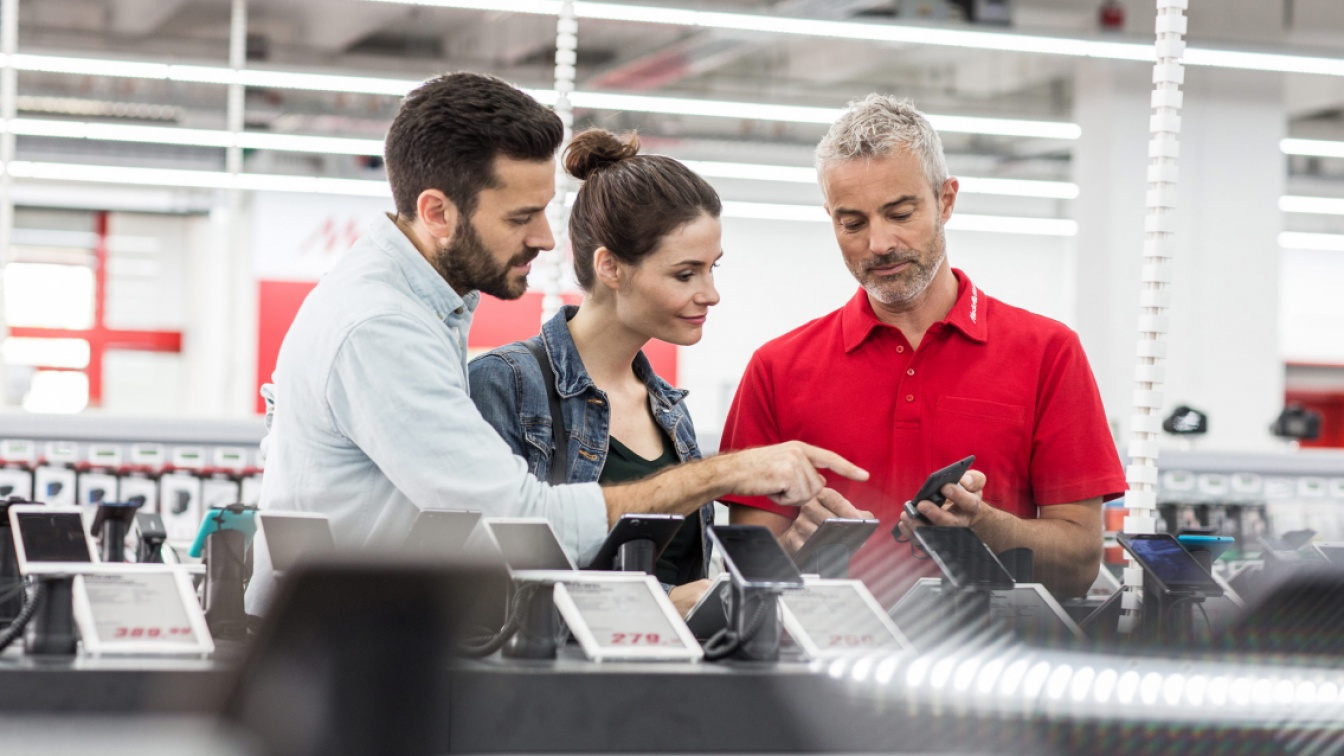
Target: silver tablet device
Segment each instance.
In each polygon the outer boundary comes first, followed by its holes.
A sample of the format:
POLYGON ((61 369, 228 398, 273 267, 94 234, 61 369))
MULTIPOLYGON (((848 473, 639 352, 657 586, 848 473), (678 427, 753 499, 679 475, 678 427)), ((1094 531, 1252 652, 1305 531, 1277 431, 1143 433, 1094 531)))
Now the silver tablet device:
POLYGON ((860 580, 851 579, 823 579, 806 576, 804 590, 783 593, 780 600, 783 625, 809 657, 815 659, 869 653, 879 650, 906 650, 912 646, 860 580))
POLYGON ((328 519, 325 515, 316 513, 288 512, 259 512, 257 516, 260 530, 268 551, 273 569, 278 572, 284 572, 290 569, 300 560, 334 552, 336 547, 328 519))
POLYGON ((213 652, 214 645, 189 575, 183 569, 161 564, 104 565, 96 574, 77 574, 74 579, 73 610, 85 651, 93 655, 118 654, 205 655, 213 652))
POLYGON ((1344 567, 1344 542, 1315 542, 1310 546, 1330 564, 1337 567, 1344 567))
POLYGON ((404 544, 406 550, 420 554, 432 554, 449 556, 462 554, 466 549, 468 542, 482 517, 480 512, 472 510, 421 510, 411 528, 404 544))
POLYGON ((548 520, 544 518, 486 518, 482 520, 493 542, 498 546, 512 575, 517 578, 550 581, 569 577, 563 573, 573 573, 575 568, 558 541, 548 520))
POLYGON ((87 507, 59 507, 34 504, 17 504, 9 506, 9 517, 14 538, 16 555, 20 571, 23 575, 72 575, 88 571, 95 561, 96 548, 82 516, 87 507))
POLYGON ((586 578, 555 583, 554 594, 555 605, 588 657, 594 661, 617 660, 697 660, 703 657, 703 650, 683 621, 656 578, 643 573, 606 572, 594 574, 589 572, 586 578))

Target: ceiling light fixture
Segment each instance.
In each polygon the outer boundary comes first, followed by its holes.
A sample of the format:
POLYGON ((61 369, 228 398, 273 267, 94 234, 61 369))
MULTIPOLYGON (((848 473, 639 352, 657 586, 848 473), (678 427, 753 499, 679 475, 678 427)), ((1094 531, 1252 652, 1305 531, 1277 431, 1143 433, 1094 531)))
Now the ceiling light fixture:
MULTIPOLYGON (((966 214, 954 214, 945 226, 949 230, 1066 237, 1076 236, 1078 228, 1076 221, 1065 219, 998 216, 966 214)), ((723 201, 722 217, 731 218, 784 221, 798 221, 830 224, 830 220, 819 205, 810 205, 729 201, 723 201)))
POLYGON ((1288 155, 1293 155, 1319 157, 1344 158, 1344 142, 1336 141, 1290 138, 1285 138, 1280 141, 1281 152, 1288 155))
POLYGON ((1320 251, 1344 252, 1344 235, 1323 233, 1287 232, 1281 232, 1278 236, 1278 244, 1281 249, 1320 251))
POLYGON ((382 155, 383 144, 381 140, 253 132, 232 133, 227 131, 110 123, 86 122, 50 119, 16 118, 3 125, 4 129, 16 135, 108 141, 149 143, 224 148, 235 145, 248 149, 259 149, 294 152, 355 155, 382 155))
POLYGON ((1344 215, 1344 199, 1335 198, 1285 195, 1279 198, 1279 209, 1283 212, 1292 213, 1338 215, 1344 215))
MULTIPOLYGON (((1119 60, 1151 62, 1155 59, 1153 43, 1127 42, 909 24, 871 23, 739 13, 731 13, 582 1, 573 3, 577 18, 672 25, 746 32, 818 37, 1119 60)), ((1267 52, 1186 47, 1184 61, 1188 65, 1275 72, 1344 76, 1344 58, 1267 52)), ((560 0, 368 0, 382 3, 558 16, 560 0)))
MULTIPOLYGON (((393 96, 402 96, 423 81, 347 75, 246 69, 236 72, 229 68, 41 55, 22 54, 11 56, 10 61, 17 70, 54 72, 76 75, 123 77, 218 84, 228 84, 238 80, 246 86, 393 96)), ((829 125, 843 112, 841 108, 816 107, 596 92, 575 91, 570 98, 575 107, 694 116, 719 117, 829 125)), ((1065 122, 925 114, 935 128, 945 132, 1069 140, 1078 140, 1081 130, 1077 124, 1065 122)), ((553 89, 524 90, 544 104, 554 104, 557 96, 553 89)))
MULTIPOLYGON (((816 185, 817 177, 815 168, 731 162, 680 160, 691 170, 705 177, 807 184, 816 185)), ((1057 199, 1077 199, 1079 192, 1078 185, 1070 182, 1014 179, 967 177, 958 176, 961 193, 1057 199)))

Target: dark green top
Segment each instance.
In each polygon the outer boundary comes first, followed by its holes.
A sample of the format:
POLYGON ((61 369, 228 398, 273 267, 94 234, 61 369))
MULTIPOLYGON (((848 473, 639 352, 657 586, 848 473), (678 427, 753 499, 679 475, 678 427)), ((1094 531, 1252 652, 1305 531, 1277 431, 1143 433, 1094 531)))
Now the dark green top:
MULTIPOLYGON (((655 572, 658 580, 663 584, 680 585, 704 578, 699 513, 687 519, 657 561, 655 572)), ((658 458, 651 460, 641 457, 612 436, 608 436, 608 454, 598 482, 604 485, 621 483, 642 479, 678 462, 675 448, 666 434, 659 432, 664 449, 658 458)))

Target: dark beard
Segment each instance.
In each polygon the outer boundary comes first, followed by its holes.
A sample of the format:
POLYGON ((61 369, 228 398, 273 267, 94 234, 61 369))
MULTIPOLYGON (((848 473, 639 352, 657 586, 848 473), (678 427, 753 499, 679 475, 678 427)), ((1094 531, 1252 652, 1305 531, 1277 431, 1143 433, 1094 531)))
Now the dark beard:
POLYGON ((461 295, 473 290, 504 300, 516 300, 525 293, 527 286, 526 278, 510 280, 511 267, 526 264, 536 257, 540 250, 530 248, 512 258, 504 266, 496 266, 494 257, 480 239, 470 221, 464 216, 460 216, 457 228, 449 245, 439 249, 431 263, 441 277, 461 295))

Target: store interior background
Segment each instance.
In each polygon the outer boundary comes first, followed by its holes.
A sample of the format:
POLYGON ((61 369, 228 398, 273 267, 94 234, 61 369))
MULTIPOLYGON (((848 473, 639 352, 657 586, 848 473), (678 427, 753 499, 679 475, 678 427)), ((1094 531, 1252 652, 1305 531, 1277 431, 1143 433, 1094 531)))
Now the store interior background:
MULTIPOLYGON (((239 192, 142 183, 141 168, 223 173, 228 169, 224 147, 61 137, 37 122, 143 125, 218 132, 229 129, 226 85, 20 69, 17 74, 16 162, 77 165, 57 179, 10 175, 15 221, 5 274, 4 404, 7 412, 43 411, 195 422, 229 418, 258 424, 257 387, 302 296, 370 222, 392 205, 371 183, 342 192, 250 190, 239 192), (86 166, 115 168, 108 181, 86 166)), ((993 297, 1063 321, 1081 334, 1122 449, 1131 408, 1152 63, 580 19, 578 90, 834 109, 873 90, 908 96, 926 113, 1078 125, 1076 139, 942 131, 951 173, 959 177, 1032 180, 1037 197, 977 192, 968 180, 956 210, 971 222, 947 228, 948 257, 993 297)), ((1193 444, 1209 451, 1273 453, 1286 447, 1267 428, 1291 397, 1324 413, 1322 445, 1344 446, 1344 163, 1344 159, 1286 154, 1284 139, 1336 140, 1344 156, 1344 76, 1187 67, 1166 400, 1206 411, 1211 431, 1193 444), (1329 198, 1306 211, 1288 197, 1329 198)), ((842 304, 855 290, 808 172, 824 123, 576 108, 576 125, 639 130, 646 149, 688 160, 792 167, 787 181, 708 176, 726 202, 720 294, 698 346, 656 349, 663 373, 682 388, 706 446, 713 448, 738 379, 755 346, 842 304)), ((247 68, 413 80, 460 68, 494 73, 530 89, 553 87, 555 17, 361 0, 249 0, 247 11, 247 68)), ((232 4, 226 0, 20 0, 17 50, 23 54, 227 66, 232 4)), ((1190 46, 1344 58, 1344 7, 1335 0, 1195 0, 1190 10, 1190 46)), ((398 104, 398 96, 248 86, 243 111, 246 132, 380 140, 398 104)), ((1011 25, 975 28, 1152 44, 1152 0, 1123 0, 1123 30, 1098 30, 1099 0, 1011 0, 1011 25)), ((920 21, 941 29, 949 3, 927 0, 735 0, 657 5, 834 19, 920 21)), ((243 172, 378 181, 384 176, 377 156, 249 148, 243 154, 243 172)), ((537 332, 540 294, 513 303, 487 302, 478 313, 470 346, 482 350, 537 332)))

